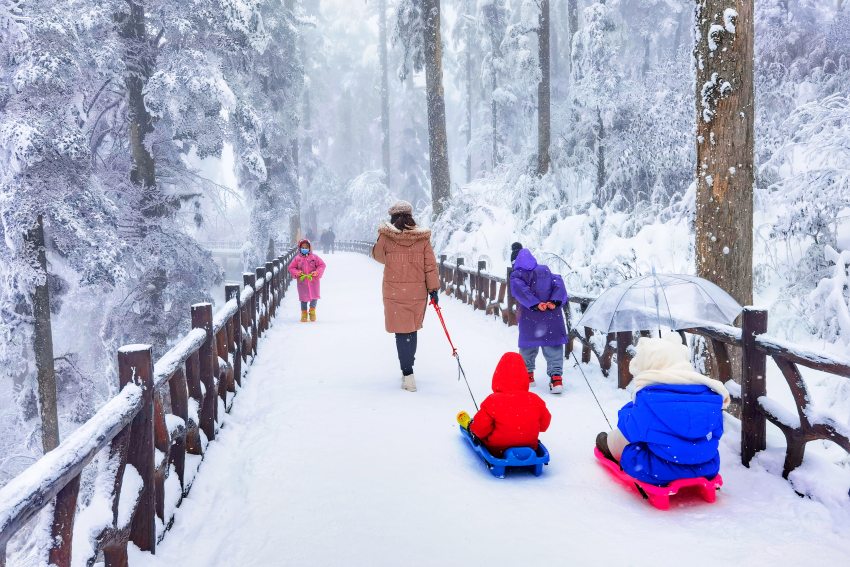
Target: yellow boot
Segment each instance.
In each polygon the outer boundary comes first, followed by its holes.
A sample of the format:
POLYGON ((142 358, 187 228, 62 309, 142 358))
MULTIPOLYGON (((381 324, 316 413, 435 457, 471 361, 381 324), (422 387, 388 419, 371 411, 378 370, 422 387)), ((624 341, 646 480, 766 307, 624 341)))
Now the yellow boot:
POLYGON ((465 411, 462 411, 457 414, 457 421, 464 429, 468 429, 471 421, 469 414, 465 411))
POLYGON ((317 318, 316 315, 316 308, 314 307, 309 309, 309 319, 311 322, 315 322, 317 318))
POLYGON ((302 310, 301 313, 301 317, 300 322, 307 322, 308 320, 308 311, 306 310, 302 310))

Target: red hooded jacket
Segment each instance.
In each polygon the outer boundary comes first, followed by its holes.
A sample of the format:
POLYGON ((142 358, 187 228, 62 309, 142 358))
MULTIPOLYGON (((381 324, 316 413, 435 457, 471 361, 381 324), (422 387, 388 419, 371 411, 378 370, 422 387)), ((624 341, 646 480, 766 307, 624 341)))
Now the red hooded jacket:
POLYGON ((522 358, 518 353, 506 353, 499 362, 494 373, 492 383, 493 393, 485 399, 470 425, 470 431, 478 437, 493 454, 499 456, 508 448, 522 446, 538 448, 538 435, 548 429, 551 419, 551 415, 542 399, 529 391, 528 371, 522 358))

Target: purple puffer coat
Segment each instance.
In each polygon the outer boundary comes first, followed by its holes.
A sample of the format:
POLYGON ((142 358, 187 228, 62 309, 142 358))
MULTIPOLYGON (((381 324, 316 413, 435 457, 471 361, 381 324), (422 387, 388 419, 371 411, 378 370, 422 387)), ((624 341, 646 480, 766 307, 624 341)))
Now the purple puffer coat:
POLYGON ((560 305, 566 304, 568 297, 562 277, 552 273, 547 266, 538 264, 532 254, 526 249, 521 249, 515 261, 510 279, 510 290, 517 303, 517 314, 519 329, 519 348, 566 345, 567 336, 562 307, 543 312, 536 310, 537 304, 547 302, 556 302, 560 305))

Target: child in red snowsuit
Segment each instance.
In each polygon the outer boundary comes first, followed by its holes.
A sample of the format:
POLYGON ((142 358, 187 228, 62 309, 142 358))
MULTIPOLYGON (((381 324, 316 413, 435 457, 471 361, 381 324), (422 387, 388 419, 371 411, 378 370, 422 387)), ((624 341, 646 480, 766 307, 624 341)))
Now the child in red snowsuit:
POLYGON ((528 372, 523 359, 518 353, 510 352, 503 355, 495 370, 492 381, 493 393, 484 400, 469 426, 469 431, 479 439, 494 456, 502 456, 505 450, 512 447, 526 446, 538 449, 538 434, 547 430, 551 420, 551 415, 542 399, 534 393, 529 392, 528 372))

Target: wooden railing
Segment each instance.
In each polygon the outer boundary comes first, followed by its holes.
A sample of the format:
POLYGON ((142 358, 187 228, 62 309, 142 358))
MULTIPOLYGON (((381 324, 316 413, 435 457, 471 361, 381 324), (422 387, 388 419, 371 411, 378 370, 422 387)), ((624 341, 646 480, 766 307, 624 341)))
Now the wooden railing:
MULTIPOLYGON (((726 384, 733 398, 733 414, 739 415, 742 423, 741 456, 743 464, 748 466, 754 455, 766 447, 766 421, 776 425, 786 437, 787 445, 783 474, 785 478, 802 463, 807 442, 820 439, 832 441, 850 453, 850 428, 827 417, 812 415, 810 411, 810 396, 799 369, 799 365, 850 379, 850 360, 798 348, 766 335, 768 312, 747 307, 742 314, 742 328, 720 325, 710 325, 681 331, 684 341, 686 334, 702 337, 710 347, 711 366, 714 376, 726 384), (790 412, 767 395, 766 367, 768 356, 777 365, 788 384, 796 406, 796 413, 790 412), (741 384, 734 382, 729 347, 740 349, 741 384)), ((444 293, 500 319, 509 326, 517 324, 516 304, 510 292, 510 267, 504 277, 487 273, 485 261, 479 261, 475 268, 467 267, 463 258, 457 258, 454 263, 447 262, 447 256, 441 255, 439 263, 440 286, 444 293)), ((596 355, 604 375, 608 376, 616 360, 618 387, 625 388, 632 380, 629 368, 635 342, 640 335, 649 336, 649 331, 607 333, 602 348, 595 346, 594 330, 589 328, 578 329, 571 323, 574 316, 584 312, 595 297, 587 294, 570 293, 569 303, 564 307, 570 338, 580 340, 582 351, 582 363, 590 362, 592 355, 596 355)), ((566 347, 567 356, 573 351, 572 339, 566 347)))
POLYGON ((54 449, 0 490, 0 567, 6 566, 6 547, 11 538, 42 510, 53 505, 49 563, 58 567, 70 566, 75 517, 87 511, 78 505, 81 477, 87 465, 104 449, 107 464, 98 469, 97 487, 109 486, 110 518, 95 536, 89 555, 79 564, 92 564, 101 552, 107 567, 128 566, 127 546, 130 541, 143 551, 153 552, 173 521, 174 510, 188 493, 207 444, 216 437, 225 412, 229 412, 243 375, 242 368, 257 355, 257 341, 268 328, 291 281, 285 271, 294 254, 294 250, 244 276, 244 286, 226 285, 226 304, 214 314, 208 302, 191 306, 192 330, 155 363, 150 345, 127 345, 118 350, 119 394, 54 449))
POLYGON ((370 255, 374 242, 355 240, 345 240, 335 242, 335 250, 340 251, 354 252, 363 254, 370 255))

